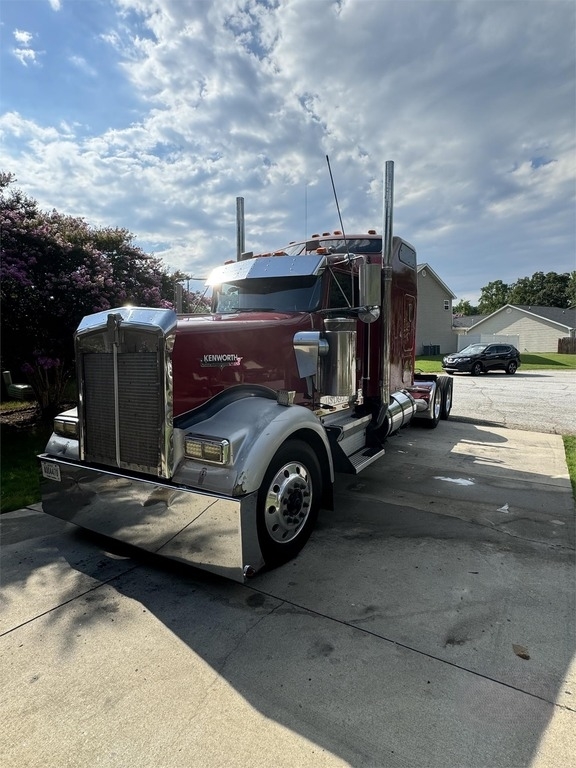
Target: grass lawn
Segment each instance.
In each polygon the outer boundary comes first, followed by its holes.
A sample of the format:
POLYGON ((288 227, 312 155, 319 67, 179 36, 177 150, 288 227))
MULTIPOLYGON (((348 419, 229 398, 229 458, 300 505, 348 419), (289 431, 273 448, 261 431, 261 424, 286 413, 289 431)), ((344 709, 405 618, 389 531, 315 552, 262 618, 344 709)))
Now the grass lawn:
POLYGON ((572 486, 574 498, 576 501, 576 436, 566 435, 563 438, 568 469, 572 486))
MULTIPOLYGON (((6 512, 24 507, 40 500, 39 473, 36 455, 44 450, 48 437, 51 432, 51 424, 40 423, 33 426, 15 429, 4 425, 0 426, 1 452, 0 478, 1 498, 1 512, 6 512)), ((576 355, 546 354, 521 354, 522 370, 555 369, 576 370, 576 355)), ((576 436, 563 436, 567 463, 575 498, 576 500, 576 436)), ((423 372, 441 372, 442 356, 421 356, 416 359, 416 370, 423 372)), ((0 411, 18 409, 25 410, 33 407, 35 403, 25 402, 6 402, 0 404, 0 411)))
POLYGON ((1 497, 0 511, 5 512, 20 508, 40 501, 39 473, 36 455, 44 450, 48 438, 52 430, 52 424, 41 423, 30 427, 16 429, 8 428, 4 425, 0 426, 1 454, 0 479, 1 497))

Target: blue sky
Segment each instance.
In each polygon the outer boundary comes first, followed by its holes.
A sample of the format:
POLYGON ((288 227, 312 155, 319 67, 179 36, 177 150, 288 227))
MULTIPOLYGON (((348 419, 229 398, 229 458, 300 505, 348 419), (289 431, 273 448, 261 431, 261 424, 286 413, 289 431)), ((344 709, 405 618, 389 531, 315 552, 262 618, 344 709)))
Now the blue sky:
POLYGON ((395 232, 416 245, 419 263, 428 262, 458 297, 477 302, 482 286, 499 279, 509 283, 538 271, 568 272, 576 268, 576 4, 569 0, 27 0, 2 0, 0 23, 0 169, 16 174, 19 187, 45 208, 83 217, 93 225, 125 227, 135 234, 138 246, 159 256, 170 267, 198 277, 236 254, 235 197, 245 197, 247 250, 269 250, 313 232, 340 228, 325 158, 329 155, 347 233, 382 227, 382 172, 385 160, 395 160, 395 232))

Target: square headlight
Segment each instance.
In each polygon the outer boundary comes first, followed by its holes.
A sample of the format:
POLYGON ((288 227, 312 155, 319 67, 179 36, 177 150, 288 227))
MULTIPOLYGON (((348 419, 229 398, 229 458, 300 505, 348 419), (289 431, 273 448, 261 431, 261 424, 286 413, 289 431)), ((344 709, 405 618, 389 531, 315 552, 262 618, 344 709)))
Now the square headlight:
POLYGON ((185 437, 185 455, 196 460, 225 465, 230 461, 230 444, 228 440, 194 435, 185 437))
POLYGON ((78 440, 78 420, 75 418, 59 416, 53 420, 53 430, 57 435, 78 440))

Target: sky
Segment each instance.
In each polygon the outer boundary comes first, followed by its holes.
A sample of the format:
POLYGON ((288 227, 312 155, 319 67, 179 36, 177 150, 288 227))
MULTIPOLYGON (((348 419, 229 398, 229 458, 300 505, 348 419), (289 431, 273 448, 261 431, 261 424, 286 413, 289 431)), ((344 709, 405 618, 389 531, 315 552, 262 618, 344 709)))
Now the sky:
POLYGON ((569 272, 576 269, 576 3, 571 0, 3 0, 0 9, 0 169, 15 174, 18 187, 47 210, 83 217, 92 226, 119 226, 133 233, 138 246, 194 278, 205 278, 213 267, 236 257, 236 197, 244 197, 246 250, 269 251, 311 234, 341 228, 326 159, 330 164, 346 234, 382 229, 382 192, 385 161, 395 161, 394 233, 415 245, 419 263, 428 263, 458 298, 477 303, 482 288, 495 279, 509 284, 538 271, 569 272))

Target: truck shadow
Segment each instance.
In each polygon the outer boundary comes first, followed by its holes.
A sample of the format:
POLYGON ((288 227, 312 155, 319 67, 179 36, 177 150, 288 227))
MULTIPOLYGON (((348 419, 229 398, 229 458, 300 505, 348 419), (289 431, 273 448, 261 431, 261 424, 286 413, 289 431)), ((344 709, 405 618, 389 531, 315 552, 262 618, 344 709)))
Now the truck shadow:
MULTIPOLYGON (((168 666, 175 638, 185 645, 187 664, 208 663, 241 712, 247 703, 265 718, 352 765, 501 766, 530 764, 559 704, 573 710, 576 691, 567 681, 576 636, 573 585, 574 541, 574 506, 568 484, 553 473, 545 475, 524 461, 502 430, 450 422, 435 432, 409 430, 389 441, 387 456, 359 477, 341 476, 336 480, 337 511, 323 512, 310 542, 297 559, 242 586, 84 532, 53 535, 37 545, 41 551, 21 565, 17 582, 24 586, 39 568, 57 568, 62 585, 46 619, 62 657, 84 659, 84 641, 104 626, 121 642, 136 631, 158 638, 154 664, 168 666), (156 635, 151 617, 171 632, 156 635)), ((179 686, 178 707, 192 717, 207 695, 189 678, 184 694, 179 686)), ((215 714, 214 728, 226 731, 229 722, 215 714)), ((55 687, 70 685, 70 679, 54 677, 55 687)), ((82 683, 96 696, 98 681, 82 683)), ((103 660, 116 651, 100 647, 103 660)), ((113 695, 123 698, 121 681, 113 695)))

